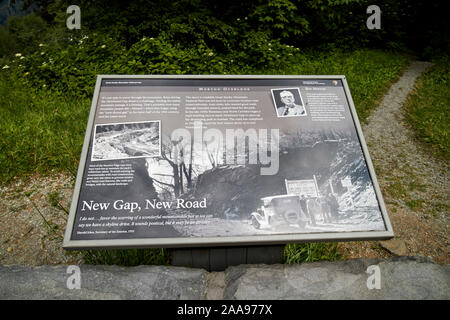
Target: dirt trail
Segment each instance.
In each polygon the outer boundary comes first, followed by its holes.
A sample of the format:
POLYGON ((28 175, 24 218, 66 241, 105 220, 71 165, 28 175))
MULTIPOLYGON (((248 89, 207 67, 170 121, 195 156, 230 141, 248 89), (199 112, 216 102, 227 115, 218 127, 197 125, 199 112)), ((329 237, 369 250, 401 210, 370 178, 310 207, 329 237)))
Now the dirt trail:
POLYGON ((443 264, 449 263, 449 242, 448 229, 449 223, 448 214, 449 196, 448 164, 434 158, 424 150, 420 143, 415 139, 413 131, 405 124, 402 107, 408 95, 413 89, 417 78, 432 64, 427 62, 414 61, 395 84, 390 89, 377 109, 372 113, 367 122, 362 128, 369 150, 393 227, 395 235, 393 240, 380 242, 379 245, 373 243, 365 242, 342 244, 350 257, 362 257, 366 256, 375 257, 385 256, 388 252, 403 255, 418 255, 431 257, 435 262, 443 264))

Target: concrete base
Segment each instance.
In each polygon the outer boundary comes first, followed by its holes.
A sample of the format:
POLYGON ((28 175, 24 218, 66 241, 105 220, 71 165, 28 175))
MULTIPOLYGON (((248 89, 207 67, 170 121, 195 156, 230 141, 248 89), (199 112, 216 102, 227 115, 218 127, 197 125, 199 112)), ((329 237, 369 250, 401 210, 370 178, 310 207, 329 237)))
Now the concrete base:
POLYGON ((260 300, 285 299, 450 299, 450 266, 440 266, 427 259, 418 257, 401 257, 387 260, 376 260, 360 259, 332 262, 319 262, 294 265, 245 265, 230 267, 223 272, 208 272, 202 269, 158 266, 120 267, 114 266, 80 266, 80 289, 68 289, 67 283, 74 279, 74 272, 67 273, 68 266, 42 266, 38 267, 10 266, 0 266, 0 299, 150 299, 154 300, 253 299, 260 300), (377 286, 377 276, 380 288, 367 288, 377 286))

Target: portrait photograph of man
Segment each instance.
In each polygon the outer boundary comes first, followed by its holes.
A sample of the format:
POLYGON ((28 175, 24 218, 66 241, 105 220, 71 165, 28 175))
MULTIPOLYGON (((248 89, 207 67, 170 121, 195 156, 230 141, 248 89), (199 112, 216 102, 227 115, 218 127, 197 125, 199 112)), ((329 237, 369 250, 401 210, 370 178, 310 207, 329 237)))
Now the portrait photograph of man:
POLYGON ((307 115, 302 98, 300 92, 298 88, 283 88, 281 89, 271 89, 272 93, 272 96, 277 114, 278 117, 305 116, 307 115))

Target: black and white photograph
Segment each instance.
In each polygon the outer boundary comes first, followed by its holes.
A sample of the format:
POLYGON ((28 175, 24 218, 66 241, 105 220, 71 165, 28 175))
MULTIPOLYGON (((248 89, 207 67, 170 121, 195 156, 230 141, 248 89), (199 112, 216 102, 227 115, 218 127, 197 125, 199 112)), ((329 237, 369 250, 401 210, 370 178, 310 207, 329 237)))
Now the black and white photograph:
POLYGON ((95 134, 93 142, 92 161, 110 160, 127 159, 134 158, 159 156, 161 148, 160 133, 160 121, 149 121, 145 122, 119 123, 95 125, 95 134))
MULTIPOLYGON (((227 164, 223 161, 206 163, 181 164, 177 168, 168 154, 164 154, 160 157, 146 159, 148 173, 159 199, 174 204, 165 209, 166 218, 175 220, 183 216, 184 223, 171 225, 182 237, 220 237, 246 235, 258 235, 329 232, 374 231, 385 231, 385 226, 365 161, 356 137, 350 132, 319 131, 309 132, 295 130, 282 132, 281 139, 280 169, 276 175, 260 175, 260 164, 247 165, 227 164), (186 204, 193 204, 189 208, 186 204)), ((195 153, 197 159, 201 154, 195 153)))
POLYGON ((271 90, 275 108, 278 117, 299 117, 306 116, 307 114, 300 92, 299 88, 284 88, 280 89, 273 89, 271 90))

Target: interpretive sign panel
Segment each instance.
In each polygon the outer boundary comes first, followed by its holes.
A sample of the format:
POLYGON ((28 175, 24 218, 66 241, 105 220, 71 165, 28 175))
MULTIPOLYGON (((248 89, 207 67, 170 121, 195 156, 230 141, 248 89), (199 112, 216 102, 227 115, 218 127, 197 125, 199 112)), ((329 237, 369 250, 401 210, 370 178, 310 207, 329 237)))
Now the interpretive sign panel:
POLYGON ((394 236, 376 179, 346 81, 345 76, 98 76, 64 241, 64 248, 137 247, 192 247, 267 244, 320 240, 385 239, 394 236))

